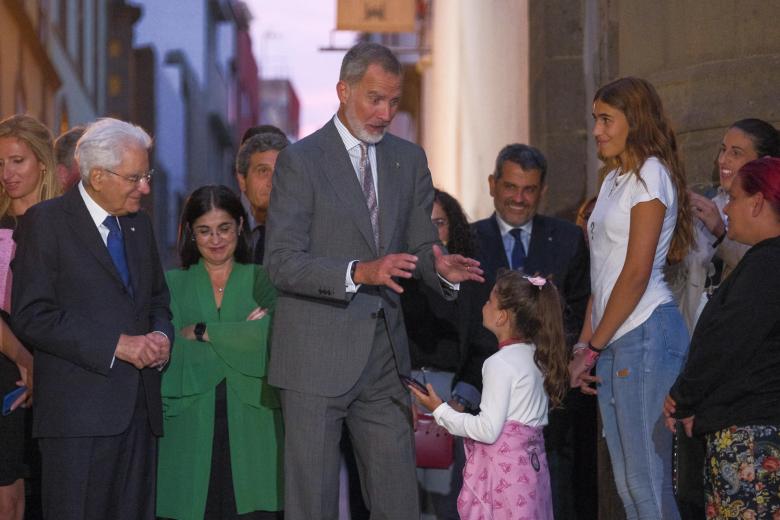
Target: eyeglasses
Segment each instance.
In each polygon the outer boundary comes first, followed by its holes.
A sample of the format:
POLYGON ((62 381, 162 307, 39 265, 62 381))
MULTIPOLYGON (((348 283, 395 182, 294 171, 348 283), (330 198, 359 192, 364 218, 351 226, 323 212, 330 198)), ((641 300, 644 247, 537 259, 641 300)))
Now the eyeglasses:
POLYGON ((205 241, 214 236, 216 236, 223 239, 232 237, 237 231, 237 227, 235 223, 225 223, 218 226, 215 230, 207 226, 199 226, 194 229, 194 234, 197 239, 205 241))
POLYGON ((445 218, 432 218, 431 220, 434 225, 436 228, 440 228, 448 225, 448 220, 445 218))
POLYGON ((102 169, 105 171, 123 179, 128 182, 134 184, 138 184, 142 181, 146 183, 147 185, 151 185, 152 179, 155 172, 153 169, 148 171, 146 174, 136 174, 125 176, 115 172, 107 168, 103 167, 102 169))

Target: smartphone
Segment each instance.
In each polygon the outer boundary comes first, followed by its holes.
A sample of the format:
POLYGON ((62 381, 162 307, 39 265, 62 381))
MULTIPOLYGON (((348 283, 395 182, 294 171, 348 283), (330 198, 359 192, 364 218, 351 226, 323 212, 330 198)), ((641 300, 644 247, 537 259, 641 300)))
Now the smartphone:
POLYGON ((407 376, 401 375, 400 378, 403 384, 407 386, 413 387, 418 390, 425 395, 429 395, 427 388, 421 383, 415 379, 407 376))
POLYGON ((22 386, 6 394, 3 398, 2 415, 6 416, 12 413, 11 407, 16 400, 27 390, 27 386, 22 386))

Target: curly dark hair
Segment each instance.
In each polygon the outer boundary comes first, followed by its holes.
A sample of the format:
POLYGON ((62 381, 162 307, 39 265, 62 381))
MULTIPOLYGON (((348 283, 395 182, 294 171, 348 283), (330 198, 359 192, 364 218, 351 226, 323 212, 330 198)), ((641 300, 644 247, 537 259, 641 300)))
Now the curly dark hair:
POLYGON ((448 220, 448 224, 449 238, 447 248, 449 252, 462 255, 468 257, 473 257, 476 249, 474 243, 472 232, 467 218, 461 206, 457 200, 446 192, 435 188, 434 202, 439 203, 446 215, 448 220))

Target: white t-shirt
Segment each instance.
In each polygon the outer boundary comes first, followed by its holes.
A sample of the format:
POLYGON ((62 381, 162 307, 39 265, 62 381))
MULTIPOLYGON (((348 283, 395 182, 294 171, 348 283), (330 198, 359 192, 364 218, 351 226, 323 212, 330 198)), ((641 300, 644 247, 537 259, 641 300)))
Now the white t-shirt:
POLYGON ((633 173, 619 175, 617 170, 611 171, 604 179, 592 214, 588 222, 588 230, 590 241, 592 305, 592 325, 594 330, 600 321, 616 281, 624 265, 628 247, 631 209, 637 204, 658 199, 666 208, 660 235, 647 288, 635 308, 609 341, 611 343, 647 320, 657 306, 673 300, 673 295, 664 278, 663 270, 673 235, 677 217, 677 195, 668 169, 655 157, 649 157, 640 169, 641 180, 633 173))
POLYGON ((488 444, 494 443, 501 433, 507 420, 515 420, 529 426, 543 426, 547 424, 548 400, 543 384, 543 375, 534 361, 535 345, 526 343, 518 343, 505 346, 486 360, 482 366, 483 388, 479 414, 475 416, 467 413, 459 413, 445 403, 436 408, 433 412, 434 419, 452 434, 473 439, 488 444))

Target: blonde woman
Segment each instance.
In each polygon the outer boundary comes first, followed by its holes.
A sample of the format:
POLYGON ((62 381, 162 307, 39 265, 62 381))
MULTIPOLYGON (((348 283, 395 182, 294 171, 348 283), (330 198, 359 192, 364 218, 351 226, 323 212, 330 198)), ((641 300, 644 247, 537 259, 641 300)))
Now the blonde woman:
POLYGON ((35 118, 24 115, 15 115, 0 122, 0 253, 0 290, 0 393, 3 397, 18 388, 27 388, 11 403, 9 414, 0 416, 0 515, 4 519, 22 519, 24 515, 24 483, 25 411, 19 409, 32 405, 32 355, 21 343, 8 325, 11 280, 9 264, 15 249, 12 238, 13 231, 22 220, 27 209, 38 202, 59 195, 60 189, 55 173, 52 137, 48 129, 35 118))

